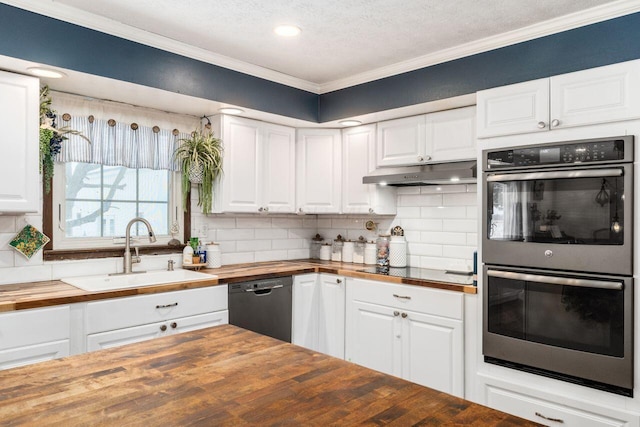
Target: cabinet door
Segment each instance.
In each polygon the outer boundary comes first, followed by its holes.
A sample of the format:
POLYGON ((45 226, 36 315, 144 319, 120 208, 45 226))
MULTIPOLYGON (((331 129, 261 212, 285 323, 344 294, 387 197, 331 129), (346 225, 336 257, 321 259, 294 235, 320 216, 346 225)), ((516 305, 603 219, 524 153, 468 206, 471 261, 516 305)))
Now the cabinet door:
POLYGON ((331 129, 302 129, 298 131, 296 147, 297 168, 296 175, 296 194, 298 210, 301 213, 339 213, 341 201, 340 189, 341 185, 341 138, 339 130, 331 129))
POLYGON ((221 209, 225 212, 258 212, 260 205, 259 194, 260 190, 259 171, 259 166, 261 158, 260 147, 260 122, 236 117, 224 116, 222 126, 224 148, 223 175, 222 179, 223 185, 222 204, 221 209))
POLYGON ((425 132, 426 120, 425 115, 410 117, 394 120, 386 121, 378 123, 377 130, 377 167, 402 165, 419 164, 429 160, 426 151, 426 136, 425 132))
POLYGON ((150 324, 88 335, 87 338, 87 351, 93 351, 120 346, 133 343, 140 342, 160 337, 167 334, 167 330, 168 326, 164 323, 154 323, 150 324), (161 330, 163 325, 166 330, 161 330))
POLYGON ((476 120, 476 106, 467 107, 427 114, 426 132, 427 148, 427 153, 431 155, 433 161, 456 161, 461 160, 476 159, 477 155, 476 150, 476 134, 475 130, 476 120))
POLYGON ((342 214, 358 214, 363 213, 374 214, 396 214, 396 188, 362 183, 362 178, 375 169, 375 150, 376 124, 344 129, 342 134, 343 154, 342 214))
POLYGON ((0 351, 0 370, 8 369, 12 368, 55 359, 58 358, 69 356, 70 352, 70 340, 64 340, 49 342, 21 347, 0 351))
POLYGON ((400 317, 394 314, 394 309, 390 307, 367 303, 353 299, 348 306, 346 328, 346 346, 345 350, 346 360, 385 373, 401 377, 401 326, 400 317))
POLYGON ((0 212, 37 212, 39 203, 39 80, 36 78, 0 71, 0 129, 2 129, 0 165, 4 179, 0 180, 0 212))
POLYGON ((318 350, 318 306, 317 302, 319 295, 317 283, 318 274, 313 274, 294 276, 293 281, 292 333, 292 343, 313 350, 318 350))
POLYGON ((319 276, 320 305, 319 310, 318 347, 318 351, 344 360, 345 328, 345 277, 333 275, 321 274, 319 276))
POLYGON ((640 118, 640 60, 627 62, 551 77, 551 129, 585 125, 640 118))
POLYGON ((402 377, 410 381, 441 391, 461 397, 464 397, 463 352, 463 330, 462 321, 450 319, 409 311, 404 311, 400 314, 403 319, 402 337, 403 349, 402 377))
POLYGON ((481 138, 505 135, 543 131, 549 130, 549 79, 541 79, 477 92, 477 137, 481 138))
POLYGON ((262 186, 260 207, 271 213, 293 213, 295 209, 295 129, 283 126, 265 124, 262 134, 263 151, 261 169, 261 178, 262 186))
POLYGON ((216 312, 182 318, 166 322, 168 326, 167 330, 169 334, 175 334, 217 326, 228 324, 228 310, 225 310, 216 312))

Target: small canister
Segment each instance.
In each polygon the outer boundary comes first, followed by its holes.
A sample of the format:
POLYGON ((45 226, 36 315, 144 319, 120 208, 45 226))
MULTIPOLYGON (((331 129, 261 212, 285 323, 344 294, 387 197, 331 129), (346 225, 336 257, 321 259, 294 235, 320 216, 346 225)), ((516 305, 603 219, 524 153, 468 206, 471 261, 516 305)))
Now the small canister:
POLYGON ((375 242, 371 241, 372 242, 367 242, 365 243, 364 252, 364 264, 369 265, 375 265, 376 263, 376 246, 375 242))
POLYGON ((343 243, 342 252, 342 262, 351 263, 353 262, 354 252, 355 245, 353 241, 349 240, 347 240, 343 243))
POLYGON ((365 242, 364 237, 360 236, 359 240, 358 240, 354 242, 353 263, 359 264, 363 264, 364 262, 364 254, 365 242))
POLYGON ((331 260, 339 262, 342 261, 342 253, 343 243, 344 243, 340 235, 337 236, 339 237, 335 239, 333 243, 332 249, 331 260))
POLYGON ((320 245, 320 254, 319 256, 320 260, 324 260, 327 261, 331 260, 332 245, 329 243, 324 243, 320 245))
POLYGON ((207 268, 217 268, 221 267, 221 252, 219 244, 211 242, 207 244, 206 249, 207 268))
POLYGON ((396 268, 403 268, 407 266, 407 252, 406 241, 404 235, 404 230, 399 226, 397 226, 392 229, 391 238, 389 245, 389 266, 396 268))
POLYGON ((377 267, 389 267, 389 251, 390 235, 386 234, 380 234, 376 241, 376 263, 377 267))
POLYGON ((310 257, 313 259, 319 259, 320 257, 320 247, 324 240, 321 235, 317 234, 311 240, 310 253, 310 257))

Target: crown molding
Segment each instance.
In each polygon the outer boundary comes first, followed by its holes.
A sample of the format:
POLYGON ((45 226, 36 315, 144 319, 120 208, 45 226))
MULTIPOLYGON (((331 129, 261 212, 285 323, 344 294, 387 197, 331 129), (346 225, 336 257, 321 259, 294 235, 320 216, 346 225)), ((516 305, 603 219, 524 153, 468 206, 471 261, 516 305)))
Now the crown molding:
POLYGON ((229 69, 313 93, 319 93, 319 85, 302 79, 222 55, 153 33, 130 26, 125 24, 52 1, 30 0, 1 0, 5 4, 97 31, 156 48, 211 64, 229 69))
POLYGON ((636 0, 621 0, 532 25, 515 30, 439 51, 437 52, 361 73, 345 78, 326 83, 320 85, 318 93, 322 94, 419 69, 484 52, 554 34, 633 13, 640 11, 640 2, 636 0))
POLYGON ((201 61, 313 93, 322 94, 419 69, 530 40, 622 16, 640 11, 640 2, 636 0, 620 0, 494 36, 489 37, 451 48, 354 75, 346 78, 320 84, 301 79, 256 65, 244 62, 153 33, 132 27, 119 22, 51 1, 44 2, 39 0, 2 0, 2 3, 84 27, 201 61))

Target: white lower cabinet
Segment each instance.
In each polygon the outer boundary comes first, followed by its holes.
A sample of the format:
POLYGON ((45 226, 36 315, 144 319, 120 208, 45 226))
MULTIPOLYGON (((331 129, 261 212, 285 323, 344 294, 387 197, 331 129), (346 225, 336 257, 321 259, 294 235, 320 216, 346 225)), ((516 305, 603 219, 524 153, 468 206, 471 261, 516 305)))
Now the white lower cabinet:
POLYGON ((345 282, 344 277, 330 274, 314 274, 294 276, 293 299, 292 343, 310 349, 339 358, 344 359, 345 305, 345 282))
POLYGON ((574 407, 560 403, 560 399, 556 396, 549 395, 547 399, 535 397, 527 394, 514 384, 485 384, 485 396, 487 406, 533 421, 550 426, 575 427, 623 427, 639 426, 638 414, 616 410, 612 408, 590 404, 585 404, 583 408, 574 407))
POLYGON ((0 319, 0 369, 6 369, 25 365, 66 356, 70 354, 70 309, 68 305, 54 307, 15 311, 1 314, 0 319))
POLYGON ((228 323, 228 306, 227 285, 210 287, 106 300, 88 303, 85 312, 86 349, 90 351, 142 341, 166 335, 228 323))
POLYGON ((462 293, 358 279, 349 279, 347 284, 345 358, 352 362, 457 396, 464 397, 463 298, 462 293))

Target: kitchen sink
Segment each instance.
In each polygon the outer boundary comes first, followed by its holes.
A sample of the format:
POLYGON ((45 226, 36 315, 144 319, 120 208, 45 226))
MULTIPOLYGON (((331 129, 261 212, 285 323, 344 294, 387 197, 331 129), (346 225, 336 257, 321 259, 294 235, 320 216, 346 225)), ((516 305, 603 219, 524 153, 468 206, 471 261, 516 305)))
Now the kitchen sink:
POLYGON ((88 291, 101 291, 141 287, 181 282, 210 281, 214 284, 217 280, 217 276, 183 269, 178 269, 173 271, 162 270, 122 275, 105 275, 83 276, 64 278, 59 280, 76 287, 88 291))

